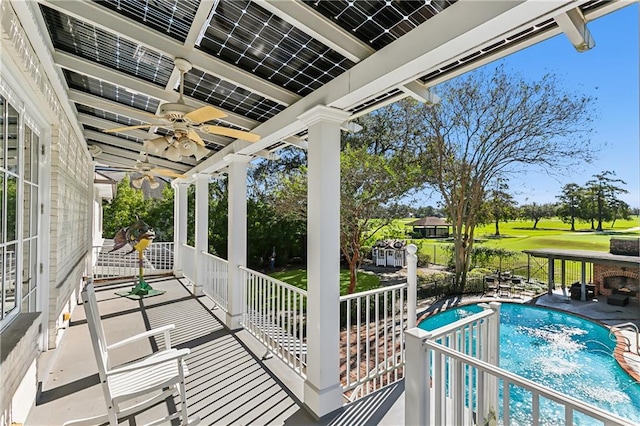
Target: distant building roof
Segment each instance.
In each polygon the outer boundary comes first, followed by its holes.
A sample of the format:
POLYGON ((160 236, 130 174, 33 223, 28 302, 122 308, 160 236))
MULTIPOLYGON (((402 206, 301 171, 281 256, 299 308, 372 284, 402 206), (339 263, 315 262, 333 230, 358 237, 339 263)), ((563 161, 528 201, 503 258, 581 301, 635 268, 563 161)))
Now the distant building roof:
POLYGON ((404 249, 406 245, 406 241, 400 240, 394 240, 391 239, 387 240, 380 240, 375 243, 374 247, 387 249, 391 249, 400 250, 404 249))
POLYGON ((551 259, 560 259, 576 261, 582 261, 600 264, 604 264, 625 267, 636 267, 640 266, 640 257, 636 256, 617 255, 605 252, 601 252, 582 250, 574 250, 547 248, 541 249, 531 249, 522 251, 535 257, 539 257, 551 259))
POLYGON ((446 222, 446 220, 442 218, 429 216, 431 217, 425 217, 409 223, 406 225, 409 226, 450 226, 450 224, 446 222))

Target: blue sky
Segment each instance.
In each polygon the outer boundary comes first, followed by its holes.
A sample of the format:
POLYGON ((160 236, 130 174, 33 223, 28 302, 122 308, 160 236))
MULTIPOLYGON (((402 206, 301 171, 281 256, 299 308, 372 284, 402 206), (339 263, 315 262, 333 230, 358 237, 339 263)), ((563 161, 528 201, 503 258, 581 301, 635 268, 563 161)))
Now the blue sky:
MULTIPOLYGON (((548 176, 542 171, 524 173, 511 179, 509 183, 511 191, 519 203, 534 201, 538 203, 554 202, 564 184, 572 182, 583 185, 596 173, 606 170, 615 171, 617 176, 628 184, 624 187, 630 192, 620 197, 633 207, 640 207, 640 182, 639 75, 639 15, 638 2, 591 22, 587 25, 597 45, 585 53, 578 53, 563 33, 504 58, 498 63, 504 63, 507 69, 520 73, 527 79, 537 79, 550 72, 555 73, 568 89, 581 92, 596 97, 594 131, 591 140, 601 146, 597 159, 583 167, 574 169, 564 175, 548 176)), ((436 204, 433 196, 426 204, 436 204)))

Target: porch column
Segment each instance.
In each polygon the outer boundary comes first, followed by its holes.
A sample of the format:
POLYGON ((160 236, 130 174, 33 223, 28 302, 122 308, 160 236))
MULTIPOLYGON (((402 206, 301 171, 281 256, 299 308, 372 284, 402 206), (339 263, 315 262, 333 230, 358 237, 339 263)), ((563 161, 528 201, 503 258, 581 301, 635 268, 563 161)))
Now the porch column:
POLYGON ((200 173, 196 175, 195 196, 195 250, 196 254, 194 259, 195 265, 195 277, 193 285, 193 295, 198 296, 203 295, 203 286, 206 279, 206 265, 204 261, 202 252, 208 252, 208 231, 209 227, 208 220, 208 209, 209 193, 208 189, 210 176, 208 174, 200 173))
POLYGON ((548 261, 548 295, 549 295, 553 294, 555 271, 555 259, 551 256, 548 261))
POLYGON ((304 402, 316 416, 321 417, 341 407, 343 403, 343 394, 340 382, 339 359, 340 313, 339 309, 340 235, 340 125, 349 117, 349 113, 324 106, 317 106, 297 117, 308 126, 308 220, 307 266, 308 270, 307 337, 307 378, 304 385, 304 402))
POLYGON ((187 238, 187 211, 188 207, 187 200, 187 191, 190 183, 184 183, 172 183, 172 187, 174 188, 174 263, 173 267, 174 275, 179 278, 184 277, 183 270, 184 270, 183 263, 183 244, 186 244, 187 238))
POLYGON ((247 187, 246 183, 247 175, 247 166, 253 157, 237 154, 229 154, 223 158, 229 163, 228 170, 228 278, 227 282, 228 306, 225 321, 226 325, 232 330, 241 328, 241 321, 243 309, 243 284, 239 266, 246 266, 247 248, 247 212, 246 201, 247 187))

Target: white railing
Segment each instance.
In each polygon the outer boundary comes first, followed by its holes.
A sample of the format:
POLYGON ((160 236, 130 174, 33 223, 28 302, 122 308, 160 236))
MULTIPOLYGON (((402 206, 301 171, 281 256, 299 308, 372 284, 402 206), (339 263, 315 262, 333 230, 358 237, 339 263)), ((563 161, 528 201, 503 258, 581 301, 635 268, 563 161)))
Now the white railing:
POLYGON ((620 425, 631 426, 631 422, 591 405, 504 370, 498 367, 499 323, 499 304, 494 302, 482 312, 431 332, 415 328, 406 332, 405 423, 426 425, 521 424, 539 425, 543 421, 552 421, 556 424, 573 425, 576 413, 580 414, 580 422, 586 417, 602 422, 606 425, 620 425), (512 415, 512 410, 517 406, 528 407, 528 414, 512 415), (562 413, 562 419, 550 419, 551 413, 562 413), (517 394, 523 401, 512 404, 512 398, 517 394))
POLYGON ((204 280, 203 289, 204 294, 211 298, 219 308, 228 313, 228 299, 227 292, 228 270, 228 261, 203 251, 201 254, 205 263, 206 279, 204 280))
POLYGON ((340 353, 341 379, 343 390, 351 401, 368 394, 388 384, 402 379, 404 371, 404 332, 407 328, 407 318, 405 307, 407 283, 340 297, 341 324, 345 327, 341 333, 341 349, 340 353))
MULTIPOLYGON (((99 279, 137 276, 139 271, 139 260, 137 251, 131 252, 131 247, 127 246, 116 251, 111 251, 113 248, 113 240, 105 240, 105 244, 101 246, 96 246, 92 247, 92 274, 95 279, 99 279)), ((162 274, 172 272, 173 268, 173 242, 153 242, 143 253, 143 271, 145 275, 162 274)))
POLYGON ((273 354, 282 360, 298 374, 302 377, 306 378, 306 314, 307 292, 278 280, 244 267, 239 266, 244 286, 244 296, 242 326, 267 347, 267 352, 273 354))
POLYGON ((180 257, 182 262, 182 272, 185 278, 186 278, 193 283, 196 279, 196 249, 193 247, 186 244, 182 244, 182 252, 180 257))

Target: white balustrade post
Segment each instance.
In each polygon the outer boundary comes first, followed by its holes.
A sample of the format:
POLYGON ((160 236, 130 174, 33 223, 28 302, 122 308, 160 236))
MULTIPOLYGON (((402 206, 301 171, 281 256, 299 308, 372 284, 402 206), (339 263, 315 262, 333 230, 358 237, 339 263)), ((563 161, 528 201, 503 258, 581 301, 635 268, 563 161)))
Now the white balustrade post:
POLYGON ((203 295, 203 287, 205 280, 210 279, 206 274, 206 264, 202 252, 208 252, 208 243, 209 216, 208 218, 209 185, 210 175, 201 173, 196 175, 195 200, 195 255, 194 264, 195 277, 193 285, 193 295, 198 296, 203 295))
POLYGON ((413 244, 409 244, 407 247, 407 285, 408 283, 407 292, 407 316, 408 314, 407 327, 410 329, 416 327, 417 315, 416 311, 417 307, 417 247, 413 244))
POLYGON ((187 191, 190 183, 182 182, 179 183, 172 183, 174 190, 174 249, 173 267, 174 275, 179 278, 184 277, 184 267, 183 244, 186 244, 187 238, 187 211, 188 207, 187 198, 187 191))
POLYGON ((405 401, 404 405, 405 409, 405 415, 404 424, 409 425, 425 425, 430 424, 431 412, 431 394, 430 380, 431 374, 430 369, 430 350, 424 346, 423 342, 430 337, 430 333, 419 328, 410 328, 405 333, 405 401))
MULTIPOLYGON (((488 307, 495 313, 488 317, 488 357, 487 362, 495 366, 499 366, 500 336, 500 310, 501 304, 498 302, 491 302, 488 307)), ((498 404, 498 381, 497 376, 489 375, 486 379, 487 392, 484 399, 486 404, 484 412, 490 417, 492 414, 497 416, 498 404)))
POLYGON ((228 306, 225 321, 226 325, 232 330, 240 329, 243 311, 243 288, 244 284, 239 266, 246 266, 247 248, 247 209, 246 202, 247 186, 246 182, 247 176, 247 167, 252 158, 248 156, 235 154, 229 154, 223 158, 229 163, 228 170, 228 276, 227 284, 228 306))
POLYGON ((339 284, 340 278, 340 126, 351 114, 335 109, 319 105, 297 117, 309 128, 308 147, 308 238, 307 263, 308 273, 307 332, 307 378, 304 385, 304 403, 316 416, 321 417, 341 407, 343 403, 343 394, 340 378, 339 354, 340 336, 339 284))

